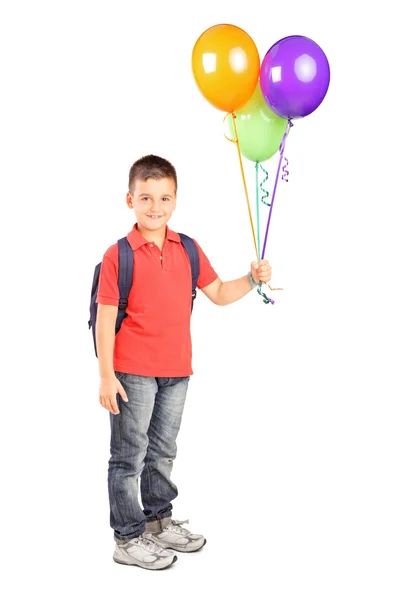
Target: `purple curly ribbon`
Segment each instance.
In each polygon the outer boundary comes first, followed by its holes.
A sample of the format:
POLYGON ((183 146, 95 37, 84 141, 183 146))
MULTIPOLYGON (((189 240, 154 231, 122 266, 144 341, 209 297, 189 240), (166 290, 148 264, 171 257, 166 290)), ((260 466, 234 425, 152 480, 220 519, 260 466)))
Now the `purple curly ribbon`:
POLYGON ((289 172, 287 168, 289 163, 288 159, 285 156, 284 161, 285 159, 286 163, 282 168, 282 180, 284 180, 286 182, 290 181, 289 180, 289 172))
POLYGON ((293 124, 289 118, 286 128, 282 141, 279 148, 280 156, 274 187, 271 202, 266 230, 265 234, 261 259, 264 259, 267 239, 268 235, 273 206, 276 193, 277 184, 278 184, 279 175, 281 168, 286 141, 289 131, 293 124))

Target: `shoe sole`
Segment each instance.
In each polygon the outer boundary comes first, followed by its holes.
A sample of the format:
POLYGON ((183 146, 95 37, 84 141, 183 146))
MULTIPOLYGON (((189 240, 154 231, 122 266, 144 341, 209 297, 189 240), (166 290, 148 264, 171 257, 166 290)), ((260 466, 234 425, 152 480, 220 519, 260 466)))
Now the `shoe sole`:
POLYGON ((147 570, 164 570, 171 567, 177 560, 177 556, 174 556, 172 562, 164 567, 144 566, 142 564, 136 563, 129 563, 123 562, 113 557, 114 562, 115 562, 122 565, 131 566, 135 566, 146 569, 147 570))
POLYGON ((204 548, 207 542, 205 538, 203 545, 198 548, 192 550, 188 549, 187 550, 183 548, 176 545, 170 545, 164 546, 160 541, 156 542, 163 547, 165 549, 172 549, 179 552, 186 553, 194 553, 199 551, 204 548))

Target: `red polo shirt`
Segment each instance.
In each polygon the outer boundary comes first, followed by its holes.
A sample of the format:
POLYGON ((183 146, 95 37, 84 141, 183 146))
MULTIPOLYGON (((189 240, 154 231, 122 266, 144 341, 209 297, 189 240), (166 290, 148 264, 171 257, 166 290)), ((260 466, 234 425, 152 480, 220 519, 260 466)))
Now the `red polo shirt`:
MULTIPOLYGON (((128 299, 127 314, 115 339, 114 356, 114 369, 121 372, 154 377, 184 377, 192 374, 192 351, 190 329, 191 305, 191 268, 189 259, 178 234, 168 228, 162 252, 155 244, 144 239, 137 229, 137 223, 127 237, 134 252, 134 264, 132 288, 128 299)), ((117 306, 119 301, 118 278, 118 244, 113 244, 104 255, 101 269, 97 302, 103 304, 117 306)), ((200 272, 198 283, 198 288, 206 287, 218 277, 199 245, 195 242, 199 252, 200 272)))

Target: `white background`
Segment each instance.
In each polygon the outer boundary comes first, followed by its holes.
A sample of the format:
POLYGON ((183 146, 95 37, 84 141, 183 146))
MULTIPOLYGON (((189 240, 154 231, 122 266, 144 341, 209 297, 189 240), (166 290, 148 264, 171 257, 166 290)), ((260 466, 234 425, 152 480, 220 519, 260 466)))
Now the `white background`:
MULTIPOLYGON (((396 31, 388 2, 323 2, 311 0, 278 2, 99 2, 3 2, 1 13, 1 117, 2 371, 2 561, 8 598, 109 598, 113 597, 214 598, 268 597, 272 600, 399 599, 399 468, 398 165, 396 145, 398 97, 394 92, 396 31), (200 293, 193 314, 194 369, 173 472, 180 493, 174 505, 175 518, 190 518, 190 527, 208 538, 206 549, 196 555, 181 555, 173 568, 158 574, 114 564, 108 504, 109 416, 99 404, 97 366, 87 322, 92 273, 107 248, 131 229, 134 217, 125 204, 129 167, 141 155, 154 152, 171 160, 179 173, 179 204, 170 226, 197 238, 223 281, 246 274, 254 251, 236 148, 223 138, 223 113, 210 105, 197 89, 191 70, 191 49, 199 36, 207 27, 224 22, 242 27, 255 41, 262 59, 272 44, 288 34, 308 35, 323 48, 331 64, 331 86, 318 111, 294 125, 286 147, 291 181, 279 183, 266 253, 273 269, 274 306, 265 306, 255 291, 231 307, 215 307, 200 293)), ((250 194, 254 200, 254 166, 245 162, 250 194)), ((267 164, 273 181, 276 159, 267 164)))

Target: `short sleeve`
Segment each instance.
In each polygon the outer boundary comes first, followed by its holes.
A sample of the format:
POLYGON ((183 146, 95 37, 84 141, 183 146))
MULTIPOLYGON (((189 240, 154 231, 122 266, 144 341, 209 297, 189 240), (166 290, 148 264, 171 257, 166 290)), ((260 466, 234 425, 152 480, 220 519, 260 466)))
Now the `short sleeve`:
POLYGON ((219 277, 211 265, 209 260, 198 243, 194 240, 198 250, 199 254, 199 260, 200 272, 197 287, 201 289, 207 286, 213 282, 219 277))
POLYGON ((106 253, 104 254, 100 273, 98 293, 96 301, 98 303, 107 305, 118 306, 119 302, 118 273, 118 249, 116 244, 108 249, 106 253))

